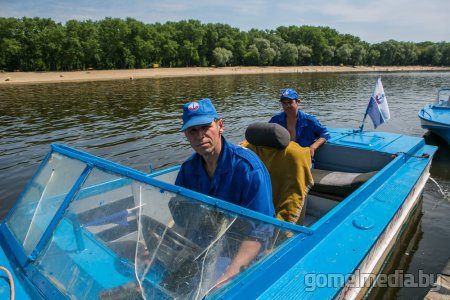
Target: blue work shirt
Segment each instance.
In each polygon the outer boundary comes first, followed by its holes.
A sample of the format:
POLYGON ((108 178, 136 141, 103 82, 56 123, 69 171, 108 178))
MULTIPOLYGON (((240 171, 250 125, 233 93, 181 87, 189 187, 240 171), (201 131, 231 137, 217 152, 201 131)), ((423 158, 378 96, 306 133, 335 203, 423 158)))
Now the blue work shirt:
MULTIPOLYGON (((316 118, 308 114, 298 110, 297 116, 296 133, 295 141, 302 147, 308 147, 314 143, 317 139, 321 137, 327 140, 330 138, 327 128, 320 123, 316 118)), ((287 129, 286 112, 280 112, 274 116, 270 119, 269 123, 276 123, 282 126, 287 129)))
POLYGON ((212 179, 210 179, 203 165, 203 159, 199 154, 195 153, 183 163, 176 179, 175 184, 249 209, 271 216, 275 216, 275 212, 272 199, 272 188, 269 174, 265 166, 255 153, 245 148, 228 143, 222 136, 222 148, 217 167, 213 175, 212 179))

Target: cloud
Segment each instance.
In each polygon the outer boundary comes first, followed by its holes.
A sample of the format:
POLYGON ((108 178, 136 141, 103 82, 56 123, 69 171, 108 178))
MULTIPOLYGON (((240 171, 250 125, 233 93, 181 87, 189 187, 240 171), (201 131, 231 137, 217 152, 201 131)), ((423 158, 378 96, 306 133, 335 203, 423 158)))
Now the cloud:
MULTIPOLYGON (((306 23, 317 26, 329 26, 336 29, 340 32, 352 34, 370 42, 383 41, 391 39, 402 41, 423 41, 430 40, 435 41, 448 40, 450 24, 448 13, 450 9, 450 2, 441 0, 421 1, 417 0, 411 1, 402 0, 394 1, 389 0, 369 1, 343 0, 328 1, 321 0, 307 3, 290 8, 292 14, 303 16, 306 23)), ((289 3, 285 3, 283 8, 285 11, 289 8, 289 3)))

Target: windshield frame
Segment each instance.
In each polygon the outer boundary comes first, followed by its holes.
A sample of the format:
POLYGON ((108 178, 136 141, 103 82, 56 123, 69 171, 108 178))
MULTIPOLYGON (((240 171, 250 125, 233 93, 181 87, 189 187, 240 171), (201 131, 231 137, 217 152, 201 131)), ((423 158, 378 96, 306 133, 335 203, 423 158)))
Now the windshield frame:
MULTIPOLYGON (((33 263, 36 260, 64 216, 64 212, 70 204, 76 198, 80 188, 86 178, 94 168, 97 168, 115 173, 143 183, 151 185, 164 191, 168 191, 189 198, 202 202, 221 209, 232 214, 238 215, 261 222, 273 225, 282 229, 290 230, 297 235, 303 236, 312 234, 313 230, 296 224, 288 223, 266 215, 199 193, 168 183, 159 180, 154 178, 150 175, 112 162, 78 150, 59 144, 52 144, 51 149, 37 170, 35 174, 4 220, 0 227, 0 241, 5 250, 22 269, 27 275, 31 277, 31 281, 43 292, 47 293, 58 299, 66 299, 65 295, 45 277, 33 263), (24 195, 37 175, 48 162, 54 153, 78 160, 86 164, 85 168, 66 196, 62 204, 44 231, 35 248, 32 250, 30 255, 26 254, 20 242, 16 238, 7 224, 9 219, 19 205, 24 195)), ((278 252, 286 243, 284 243, 267 255, 269 257, 278 252)), ((257 263, 258 264, 266 260, 267 256, 257 263)), ((177 167, 177 166, 166 169, 169 171, 177 167)))

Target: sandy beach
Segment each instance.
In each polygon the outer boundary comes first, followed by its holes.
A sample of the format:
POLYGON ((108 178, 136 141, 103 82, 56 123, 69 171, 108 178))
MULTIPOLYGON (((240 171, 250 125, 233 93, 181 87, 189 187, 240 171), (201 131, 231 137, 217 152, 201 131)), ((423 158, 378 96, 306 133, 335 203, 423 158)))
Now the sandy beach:
POLYGON ((125 79, 129 80, 145 78, 159 78, 176 77, 199 76, 222 75, 264 74, 287 73, 303 73, 326 72, 402 72, 425 71, 450 71, 450 67, 414 66, 394 66, 390 67, 370 66, 359 66, 355 67, 349 66, 297 66, 295 67, 221 67, 217 68, 209 67, 177 68, 127 69, 129 70, 96 70, 65 72, 4 72, 0 73, 0 85, 28 84, 43 83, 66 82, 91 81, 121 80, 125 79))

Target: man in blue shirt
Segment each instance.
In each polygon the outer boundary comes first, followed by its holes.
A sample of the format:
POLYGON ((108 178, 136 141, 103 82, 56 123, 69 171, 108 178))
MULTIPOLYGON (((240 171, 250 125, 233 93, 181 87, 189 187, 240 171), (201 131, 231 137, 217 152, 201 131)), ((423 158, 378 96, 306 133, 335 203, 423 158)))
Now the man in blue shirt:
POLYGON ((291 140, 296 142, 303 147, 309 147, 312 159, 313 158, 316 150, 330 138, 327 128, 322 125, 315 117, 305 113, 298 108, 300 102, 298 94, 295 90, 289 88, 283 90, 280 96, 280 101, 283 108, 283 112, 278 113, 270 119, 269 123, 276 123, 284 127, 290 132, 291 140))
MULTIPOLYGON (((261 213, 271 216, 275 215, 273 203, 270 177, 267 170, 262 162, 253 152, 242 147, 231 144, 222 136, 224 129, 224 122, 217 113, 210 99, 203 99, 198 101, 185 104, 183 108, 183 125, 181 129, 192 147, 196 152, 183 163, 177 177, 175 184, 261 213)), ((251 238, 242 242, 234 258, 218 281, 218 283, 239 273, 242 267, 246 267, 259 254, 261 247, 261 242, 256 238, 251 238)))

